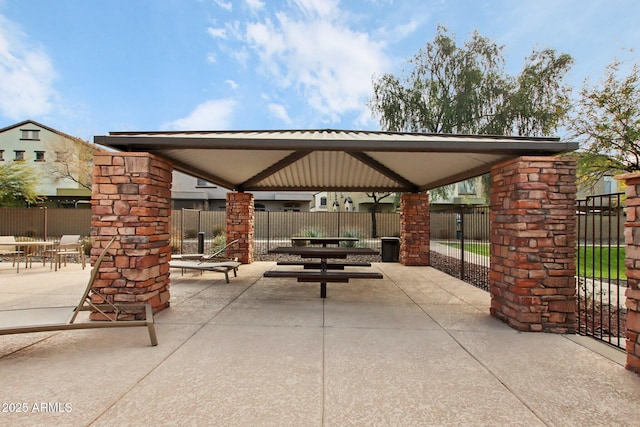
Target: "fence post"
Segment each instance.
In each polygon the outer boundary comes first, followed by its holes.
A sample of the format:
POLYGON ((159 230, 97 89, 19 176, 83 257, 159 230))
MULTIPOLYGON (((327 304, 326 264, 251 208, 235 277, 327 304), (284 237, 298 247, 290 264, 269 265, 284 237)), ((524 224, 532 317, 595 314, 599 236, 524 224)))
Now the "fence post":
POLYGON ((460 255, 461 253, 460 260, 460 276, 459 276, 462 281, 465 281, 465 271, 464 267, 465 261, 465 225, 464 210, 464 206, 461 206, 459 216, 460 214, 460 255))

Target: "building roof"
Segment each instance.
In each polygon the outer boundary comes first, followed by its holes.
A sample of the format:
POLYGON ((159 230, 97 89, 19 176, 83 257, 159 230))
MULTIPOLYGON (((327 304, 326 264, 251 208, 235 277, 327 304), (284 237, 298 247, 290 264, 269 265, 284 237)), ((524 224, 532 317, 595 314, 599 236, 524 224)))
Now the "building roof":
POLYGON ((578 149, 577 143, 562 142, 557 138, 382 132, 325 129, 321 130, 213 131, 142 132, 112 132, 107 136, 94 136, 94 143, 122 151, 149 152, 171 161, 175 169, 226 188, 239 191, 380 191, 413 192, 423 191, 487 173, 493 165, 519 156, 554 155, 578 149))

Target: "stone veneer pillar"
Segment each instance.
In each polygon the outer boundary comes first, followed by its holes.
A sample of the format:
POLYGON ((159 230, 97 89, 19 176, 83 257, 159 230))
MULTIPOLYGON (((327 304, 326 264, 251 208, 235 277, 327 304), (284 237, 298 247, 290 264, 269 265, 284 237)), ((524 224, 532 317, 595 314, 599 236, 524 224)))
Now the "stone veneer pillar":
POLYGON ((625 231, 626 255, 625 262, 628 287, 625 292, 627 313, 626 324, 626 345, 627 357, 626 368, 640 375, 640 171, 616 176, 615 178, 626 182, 626 214, 625 231))
POLYGON ((401 195, 400 206, 400 253, 399 260, 402 265, 411 266, 425 266, 430 265, 430 242, 429 203, 428 194, 420 193, 406 193, 401 195))
POLYGON ((240 262, 247 264, 253 263, 254 241, 254 196, 250 193, 236 193, 228 192, 226 199, 226 238, 228 243, 239 238, 238 243, 230 247, 227 251, 227 255, 233 257, 237 257, 240 262))
MULTIPOLYGON (((109 252, 115 256, 105 259, 100 268, 94 287, 110 301, 121 304, 132 304, 149 303, 155 312, 162 310, 170 305, 169 280, 171 195, 172 165, 148 153, 96 152, 94 156, 91 233, 92 237, 91 258, 93 262, 113 236, 119 236, 109 252)), ((130 312, 129 317, 144 318, 144 312, 139 310, 130 312)), ((98 313, 92 313, 92 319, 98 320, 103 317, 98 313)), ((101 298, 93 293, 93 301, 100 302, 101 298)))
POLYGON ((575 243, 576 239, 576 164, 574 160, 557 157, 521 157, 492 167, 491 174, 490 271, 491 314, 509 324, 512 328, 523 331, 539 331, 557 333, 576 333, 575 243))

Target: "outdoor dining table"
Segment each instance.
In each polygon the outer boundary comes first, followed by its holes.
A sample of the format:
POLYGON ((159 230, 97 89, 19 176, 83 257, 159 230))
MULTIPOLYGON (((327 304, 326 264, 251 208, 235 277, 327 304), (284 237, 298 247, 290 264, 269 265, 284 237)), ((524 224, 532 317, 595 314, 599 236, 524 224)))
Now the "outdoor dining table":
POLYGON ((333 282, 348 283, 349 279, 358 278, 383 279, 382 274, 377 272, 329 271, 330 270, 343 270, 347 266, 370 266, 369 263, 328 262, 329 259, 345 259, 351 255, 377 255, 378 251, 370 248, 314 246, 293 246, 291 247, 279 247, 272 249, 269 253, 296 255, 304 260, 319 259, 319 262, 302 261, 293 263, 289 262, 279 263, 281 265, 302 265, 305 270, 269 270, 264 273, 264 277, 289 277, 296 278, 298 282, 319 282, 321 286, 321 298, 326 298, 326 283, 333 282), (317 271, 308 271, 313 268, 317 271))
MULTIPOLYGON (((42 249, 43 254, 49 247, 53 248, 55 242, 51 241, 18 241, 11 244, 15 245, 18 250, 23 250, 25 257, 25 268, 29 267, 28 266, 28 258, 30 253, 32 249, 42 249)), ((17 258, 16 267, 16 272, 19 273, 20 260, 17 258)), ((45 264, 45 258, 43 255, 43 267, 45 264)))

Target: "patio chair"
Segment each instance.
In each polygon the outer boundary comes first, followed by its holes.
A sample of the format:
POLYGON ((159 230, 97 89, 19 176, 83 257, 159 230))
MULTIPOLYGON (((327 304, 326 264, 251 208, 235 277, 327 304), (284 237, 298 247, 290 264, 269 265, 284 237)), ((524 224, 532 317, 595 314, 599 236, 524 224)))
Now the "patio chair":
POLYGON ((62 267, 63 260, 66 268, 67 257, 72 256, 77 256, 81 262, 83 270, 86 266, 86 262, 83 244, 79 235, 63 235, 51 254, 52 258, 52 262, 55 262, 55 270, 62 267))
POLYGON ((8 256, 12 258, 13 262, 13 266, 15 267, 16 261, 19 255, 23 255, 23 251, 19 250, 15 243, 17 242, 14 236, 0 236, 0 256, 8 256))
POLYGON ((229 247, 238 242, 239 238, 225 245, 224 247, 212 254, 207 255, 203 254, 181 254, 173 255, 170 263, 170 268, 180 268, 183 274, 188 269, 200 271, 201 273, 205 271, 219 272, 224 274, 226 283, 230 283, 229 276, 231 270, 236 278, 238 269, 241 264, 236 258, 227 257, 223 255, 229 247))
POLYGON ((92 270, 90 278, 79 303, 75 306, 33 308, 5 310, 0 311, 0 335, 16 334, 49 331, 59 331, 81 329, 125 327, 147 327, 152 346, 157 346, 157 338, 155 329, 152 309, 149 304, 131 305, 119 305, 110 303, 94 289, 93 293, 101 296, 104 302, 99 304, 93 303, 89 295, 103 259, 117 237, 113 237, 98 258, 92 270), (79 311, 92 311, 101 313, 106 320, 100 321, 75 322, 79 311), (129 309, 136 309, 145 308, 145 320, 120 320, 119 317, 129 309))

